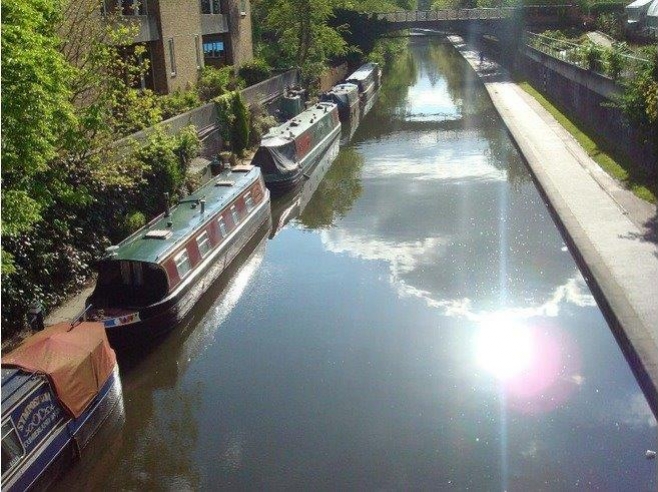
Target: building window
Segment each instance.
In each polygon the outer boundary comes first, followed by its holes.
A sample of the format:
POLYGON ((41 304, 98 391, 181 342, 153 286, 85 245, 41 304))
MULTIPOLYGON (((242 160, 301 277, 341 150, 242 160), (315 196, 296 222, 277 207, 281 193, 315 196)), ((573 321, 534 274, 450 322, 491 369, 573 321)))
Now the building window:
POLYGON ((24 456, 25 451, 12 422, 9 420, 2 424, 1 432, 2 436, 1 445, 1 471, 2 475, 16 464, 24 456))
POLYGON ((174 261, 177 269, 178 274, 181 279, 185 277, 191 270, 191 264, 189 260, 189 256, 186 250, 184 250, 174 257, 174 261))
POLYGON ((239 215, 237 209, 235 205, 232 205, 230 208, 230 212, 233 219, 234 224, 238 225, 240 218, 239 220, 239 215))
POLYGON ((220 41, 208 41, 203 43, 203 48, 204 56, 208 58, 222 58, 224 55, 224 42, 220 41))
POLYGON ((122 15, 126 16, 143 15, 147 15, 146 4, 146 0, 119 0, 120 9, 122 15))
POLYGON ((204 14, 220 14, 220 0, 201 0, 201 12, 204 14))
POLYGON ((201 256, 203 258, 209 253, 212 248, 209 238, 208 233, 204 231, 203 233, 196 238, 197 245, 201 256))
POLYGON ((203 58, 201 55, 201 51, 200 36, 196 35, 195 35, 194 39, 195 47, 196 59, 197 69, 201 69, 203 66, 203 58))
POLYGON ((171 75, 172 77, 176 75, 176 63, 175 58, 174 43, 174 39, 170 38, 168 42, 170 61, 171 71, 171 75))
POLYGON ((220 230, 220 232, 222 237, 226 237, 227 235, 227 230, 225 222, 222 216, 218 219, 218 223, 220 230))
POLYGON ((254 201, 252 197, 251 192, 247 192, 244 198, 244 199, 246 207, 248 212, 251 212, 254 208, 254 201))

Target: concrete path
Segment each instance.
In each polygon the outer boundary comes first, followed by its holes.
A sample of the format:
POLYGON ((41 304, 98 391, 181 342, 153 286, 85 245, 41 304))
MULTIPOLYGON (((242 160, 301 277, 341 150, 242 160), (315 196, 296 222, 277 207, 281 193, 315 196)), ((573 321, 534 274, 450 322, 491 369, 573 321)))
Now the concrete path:
POLYGON ((450 36, 450 40, 480 76, 495 106, 525 158, 586 279, 645 393, 654 414, 658 416, 658 264, 657 213, 656 206, 644 202, 622 188, 593 161, 566 130, 528 94, 512 82, 506 71, 487 58, 480 62, 478 50, 469 48, 460 37, 450 36))

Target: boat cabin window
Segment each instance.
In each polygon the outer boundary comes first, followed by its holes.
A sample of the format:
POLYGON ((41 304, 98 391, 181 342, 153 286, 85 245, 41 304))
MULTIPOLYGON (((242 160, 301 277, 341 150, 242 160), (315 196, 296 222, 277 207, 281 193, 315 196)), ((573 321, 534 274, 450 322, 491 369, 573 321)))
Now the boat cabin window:
POLYGON ((221 235, 222 237, 226 237, 227 235, 227 231, 226 224, 222 216, 218 220, 218 225, 220 229, 221 235))
POLYGON ((168 291, 168 281, 165 271, 157 264, 123 260, 108 260, 100 263, 98 267, 98 278, 95 290, 88 302, 96 308, 103 309, 117 307, 139 307, 151 304, 165 297, 168 291))
POLYGON ((187 251, 183 250, 174 257, 174 262, 176 266, 178 274, 181 279, 185 277, 191 270, 191 265, 187 251))
POLYGON ((202 232, 196 239, 197 244, 201 257, 204 258, 212 248, 209 237, 207 231, 202 232))
POLYGON ((240 219, 239 216, 237 209, 235 205, 232 205, 230 208, 230 212, 233 219, 234 224, 238 224, 240 219))
POLYGON ((254 201, 252 197, 251 192, 249 192, 245 194, 244 199, 246 207, 248 212, 251 212, 254 208, 254 201))
POLYGON ((17 463, 24 456, 25 451, 12 422, 9 420, 1 424, 3 425, 1 430, 2 436, 1 448, 2 450, 1 457, 1 470, 3 475, 17 463))

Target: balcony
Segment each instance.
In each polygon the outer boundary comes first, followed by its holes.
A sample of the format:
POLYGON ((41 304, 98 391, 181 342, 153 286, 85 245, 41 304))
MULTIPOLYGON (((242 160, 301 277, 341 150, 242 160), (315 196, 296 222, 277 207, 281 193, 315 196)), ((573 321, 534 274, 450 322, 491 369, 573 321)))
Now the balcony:
POLYGON ((229 32, 227 16, 223 14, 201 14, 201 20, 202 34, 204 35, 225 33, 229 32))

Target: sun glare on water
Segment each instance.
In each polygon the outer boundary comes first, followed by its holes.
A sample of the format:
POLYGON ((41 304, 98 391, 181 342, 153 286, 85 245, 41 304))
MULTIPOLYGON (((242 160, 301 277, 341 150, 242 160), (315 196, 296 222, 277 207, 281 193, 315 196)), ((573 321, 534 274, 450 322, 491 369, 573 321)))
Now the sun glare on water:
POLYGON ((499 379, 505 381, 515 377, 527 370, 531 367, 536 356, 535 342, 530 329, 511 317, 500 315, 496 315, 484 319, 476 335, 475 344, 475 354, 477 365, 499 379))

